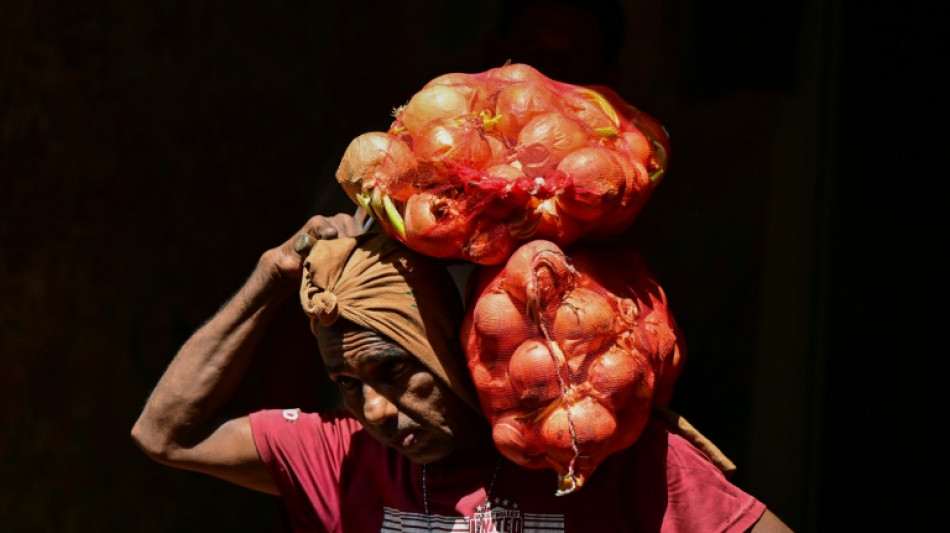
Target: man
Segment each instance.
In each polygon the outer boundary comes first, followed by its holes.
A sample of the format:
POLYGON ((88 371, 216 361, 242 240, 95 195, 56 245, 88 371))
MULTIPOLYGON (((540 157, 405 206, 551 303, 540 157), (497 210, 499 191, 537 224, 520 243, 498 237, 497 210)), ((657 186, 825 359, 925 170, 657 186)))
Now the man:
POLYGON ((313 217, 295 238, 263 254, 251 277, 232 299, 184 344, 153 392, 131 434, 150 457, 168 465, 201 472, 281 497, 296 531, 789 531, 764 505, 727 482, 707 457, 658 421, 651 421, 636 445, 607 459, 582 489, 570 495, 556 498, 554 470, 526 470, 500 456, 492 444, 490 426, 480 414, 456 337, 462 310, 454 285, 441 263, 414 253, 382 235, 361 235, 362 217, 313 217), (312 414, 293 409, 264 411, 224 421, 216 418, 234 393, 275 312, 299 291, 318 341, 324 365, 342 394, 347 414, 312 414))

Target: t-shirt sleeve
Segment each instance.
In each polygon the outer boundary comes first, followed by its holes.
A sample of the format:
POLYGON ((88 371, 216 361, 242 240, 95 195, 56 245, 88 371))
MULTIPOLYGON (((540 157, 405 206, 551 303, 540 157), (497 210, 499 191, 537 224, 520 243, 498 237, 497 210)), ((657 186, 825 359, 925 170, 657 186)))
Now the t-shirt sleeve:
POLYGON ((288 518, 295 531, 323 531, 336 529, 339 513, 341 464, 350 447, 353 433, 358 429, 358 424, 350 417, 343 415, 324 415, 302 412, 298 409, 258 411, 249 416, 254 441, 261 458, 275 481, 288 514, 288 518))
POLYGON ((663 520, 663 531, 678 532, 708 531, 730 533, 747 531, 765 512, 765 504, 745 492, 727 480, 723 474, 702 452, 678 435, 667 432, 668 443, 666 476, 668 495, 668 508, 663 520))

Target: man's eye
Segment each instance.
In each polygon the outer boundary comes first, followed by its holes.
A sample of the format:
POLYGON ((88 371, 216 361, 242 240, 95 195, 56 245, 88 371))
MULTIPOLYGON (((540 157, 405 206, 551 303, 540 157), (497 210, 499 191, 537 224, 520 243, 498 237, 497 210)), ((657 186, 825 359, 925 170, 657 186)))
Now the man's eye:
POLYGON ((339 376, 334 379, 339 388, 343 391, 350 391, 355 390, 360 386, 360 381, 356 379, 349 377, 343 376, 339 376))
POLYGON ((404 373, 409 367, 407 363, 403 361, 394 361, 387 364, 385 368, 385 373, 390 377, 398 377, 404 373))

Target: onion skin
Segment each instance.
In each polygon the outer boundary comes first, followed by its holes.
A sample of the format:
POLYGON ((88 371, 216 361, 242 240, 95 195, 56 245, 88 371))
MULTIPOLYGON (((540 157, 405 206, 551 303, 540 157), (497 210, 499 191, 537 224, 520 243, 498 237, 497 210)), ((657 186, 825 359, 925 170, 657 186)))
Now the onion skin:
POLYGON ((431 121, 413 137, 413 149, 419 160, 435 164, 439 168, 444 170, 449 167, 449 163, 467 166, 474 168, 483 168, 492 158, 491 146, 483 135, 479 124, 470 116, 460 118, 444 118, 431 121))
POLYGON ((479 102, 487 100, 490 92, 488 86, 479 77, 464 73, 447 73, 439 76, 433 79, 424 86, 424 89, 436 86, 446 86, 453 89, 465 100, 471 103, 470 107, 472 111, 479 111, 475 105, 479 102))
POLYGON ((557 362, 545 343, 534 339, 529 339, 520 345, 514 352, 508 362, 508 372, 512 385, 522 401, 531 408, 538 408, 548 403, 561 394, 558 377, 558 366, 557 362))
POLYGON ((553 326, 549 326, 554 340, 558 342, 568 359, 581 358, 597 353, 613 342, 616 337, 614 322, 615 312, 605 298, 592 290, 577 286, 563 300, 557 311, 553 326))
POLYGON ((511 139, 517 139, 522 127, 538 114, 557 111, 560 106, 559 96, 550 89, 543 85, 528 83, 518 83, 505 87, 499 91, 494 114, 500 118, 495 126, 495 130, 511 139))
POLYGON ((537 115, 524 125, 519 133, 518 140, 519 150, 523 153, 535 152, 539 155, 530 158, 518 157, 524 166, 533 165, 542 169, 553 168, 568 154, 585 146, 588 141, 588 135, 580 124, 559 112, 550 112, 537 115))
POLYGON ((653 387, 652 370, 648 361, 643 358, 638 357, 639 353, 632 353, 614 346, 597 357, 589 364, 587 381, 590 385, 593 394, 610 409, 616 410, 628 404, 634 396, 644 400, 648 403, 652 399, 653 387))
POLYGON ((500 452, 508 459, 522 466, 535 469, 542 468, 544 464, 543 451, 537 445, 537 440, 527 426, 520 421, 516 415, 510 414, 493 423, 493 439, 500 452))
POLYGON ((460 216, 458 207, 454 201, 428 193, 418 193, 410 198, 406 205, 405 216, 406 244, 418 252, 438 258, 454 257, 458 254, 468 237, 469 227, 466 217, 460 216))
POLYGON ((491 265, 503 262, 517 245, 505 226, 497 223, 490 218, 480 217, 477 221, 469 239, 463 248, 463 258, 478 264, 491 265))
POLYGON ((488 79, 497 82, 511 83, 532 82, 550 82, 551 80, 545 76, 536 69, 526 64, 521 64, 515 63, 492 69, 485 73, 488 79))
POLYGON ((471 113, 472 94, 467 95, 451 86, 438 84, 425 87, 414 95, 398 115, 398 120, 414 135, 433 120, 456 118, 471 113))
POLYGON ((608 212, 619 199, 623 192, 626 182, 623 169, 615 156, 607 149, 593 146, 583 148, 567 155, 556 168, 571 177, 571 185, 566 187, 562 195, 557 198, 558 206, 571 216, 582 221, 592 221, 608 212))
MULTIPOLYGON (((541 240, 535 240, 523 245, 516 250, 509 259, 502 273, 501 282, 508 293, 516 301, 522 304, 527 302, 527 286, 533 282, 535 257, 549 254, 553 257, 564 257, 564 253, 557 245, 552 242, 541 240)), ((556 269, 548 279, 542 272, 542 283, 556 284, 570 268, 565 257, 560 263, 551 263, 556 269)))
POLYGON ((355 196, 380 184, 388 184, 401 179, 406 175, 415 172, 417 165, 417 160, 411 149, 399 139, 380 132, 367 132, 353 139, 345 151, 335 176, 352 201, 358 204, 355 196))
POLYGON ((560 464, 565 472, 567 466, 574 457, 573 443, 576 435, 576 443, 582 455, 590 455, 603 456, 605 445, 617 429, 616 419, 608 410, 595 400, 588 396, 566 407, 563 403, 550 413, 544 422, 541 430, 549 457, 560 464), (571 420, 573 422, 574 436, 570 432, 571 420))
POLYGON ((487 351, 498 357, 509 357, 523 342, 527 340, 534 330, 524 319, 522 313, 508 295, 502 292, 489 292, 483 294, 475 304, 474 317, 474 329, 480 338, 482 350, 487 351))

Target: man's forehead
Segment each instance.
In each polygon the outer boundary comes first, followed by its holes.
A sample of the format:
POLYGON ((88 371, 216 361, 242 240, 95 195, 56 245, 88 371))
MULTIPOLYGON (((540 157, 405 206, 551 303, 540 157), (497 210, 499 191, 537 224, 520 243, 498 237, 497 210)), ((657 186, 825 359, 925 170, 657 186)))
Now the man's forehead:
POLYGON ((372 330, 350 324, 338 322, 332 326, 319 328, 317 337, 322 357, 329 372, 339 371, 348 365, 364 366, 381 362, 387 359, 402 358, 409 356, 407 351, 394 342, 372 330))

